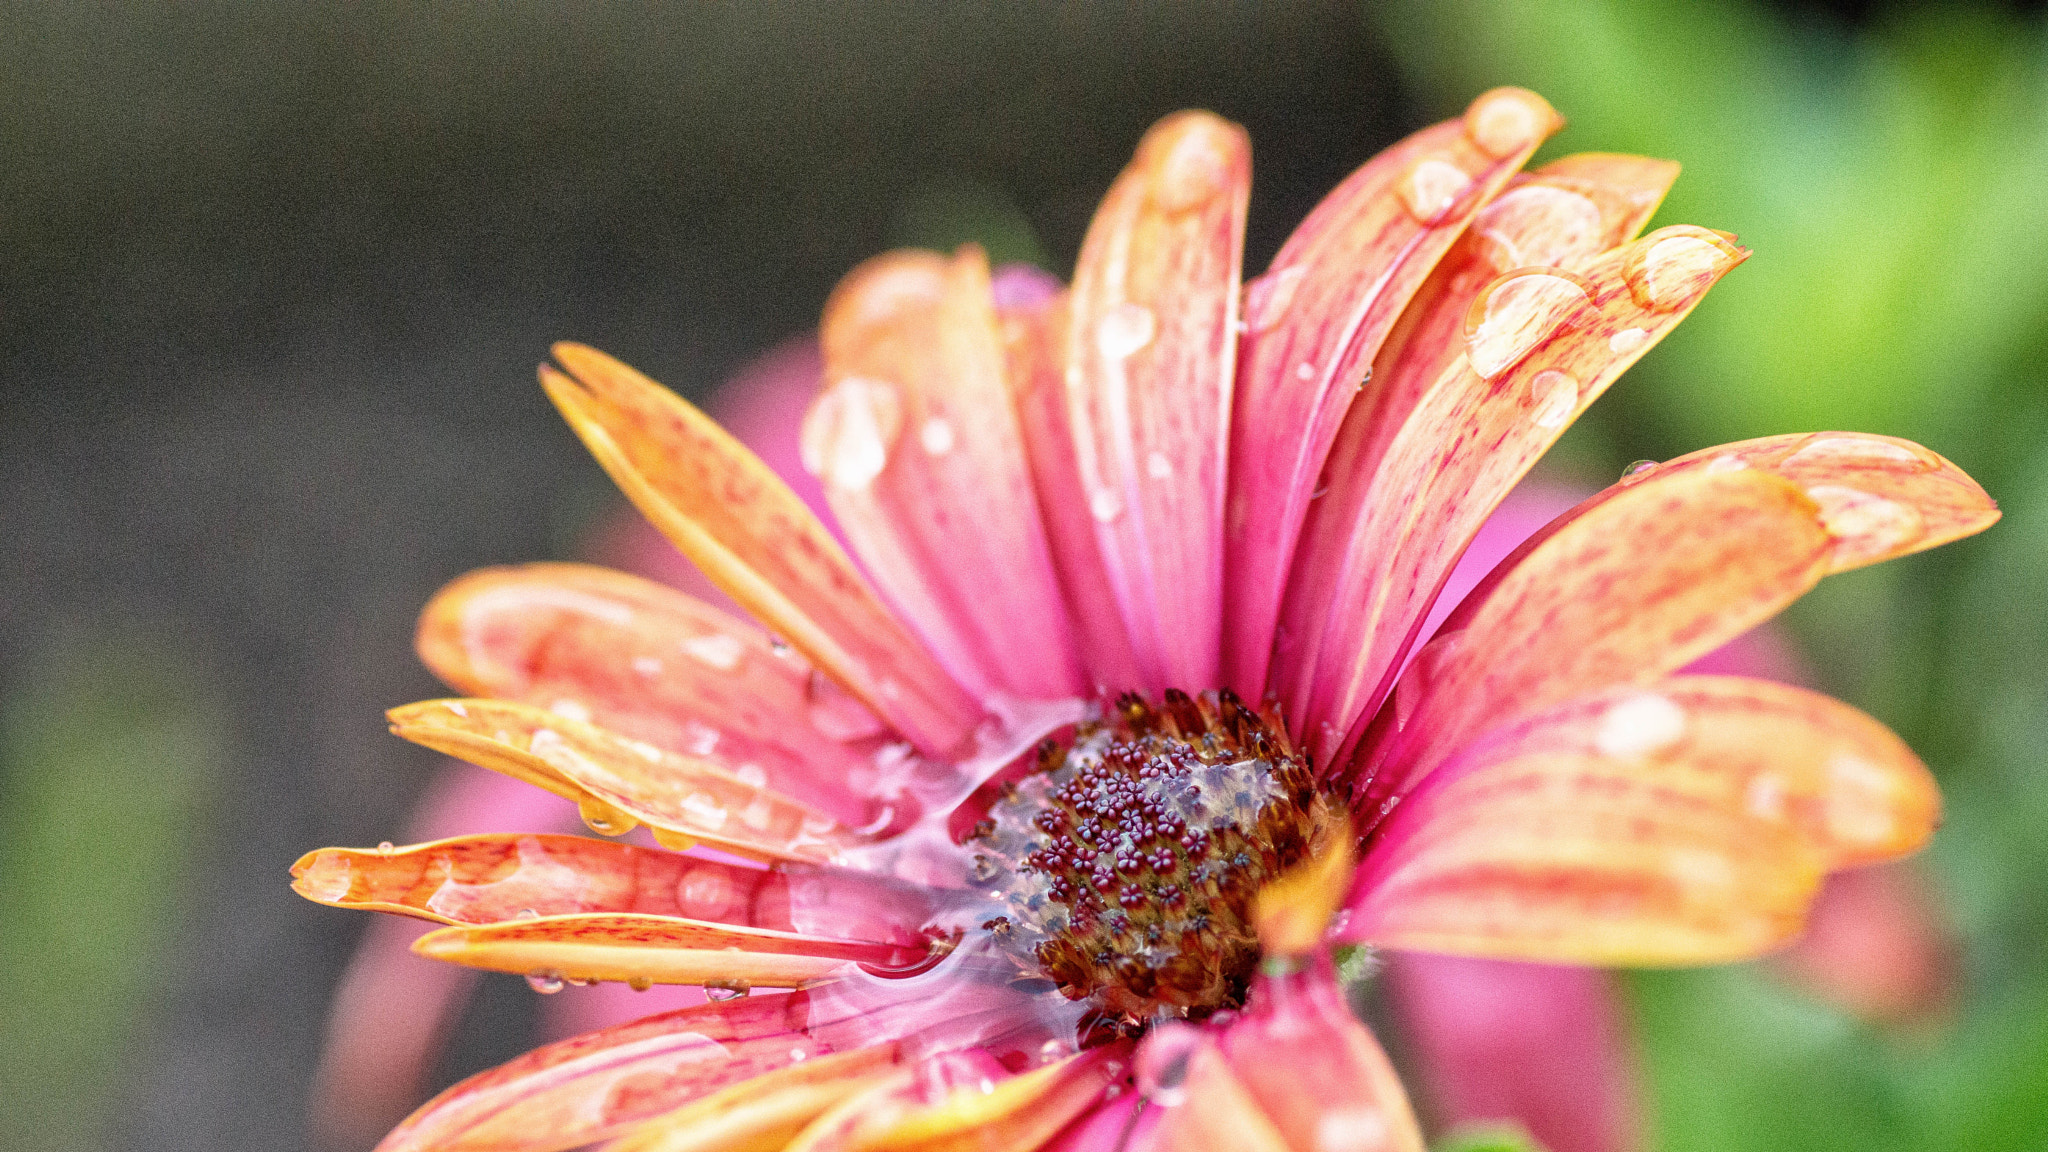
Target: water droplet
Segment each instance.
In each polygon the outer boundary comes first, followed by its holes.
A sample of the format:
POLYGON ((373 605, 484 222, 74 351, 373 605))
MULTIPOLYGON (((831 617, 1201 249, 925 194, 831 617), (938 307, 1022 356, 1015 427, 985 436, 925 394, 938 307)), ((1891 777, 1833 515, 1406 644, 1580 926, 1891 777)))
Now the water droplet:
POLYGON ((789 1053, 789 1059, 791 1063, 800 1063, 807 1059, 809 1054, 804 1048, 792 1048, 789 1053))
POLYGON ((1097 346, 1102 356, 1114 360, 1124 359, 1147 347, 1156 336, 1157 320, 1151 309, 1139 304, 1127 302, 1109 309, 1097 322, 1096 335, 1097 346))
POLYGON ((1717 277, 1742 258, 1741 250, 1718 233, 1691 225, 1673 225, 1652 233, 1636 245, 1623 271, 1633 297, 1640 306, 1657 311, 1673 311, 1695 300, 1717 277))
POLYGON ((767 784, 767 773, 760 765, 752 763, 743 763, 733 770, 734 777, 753 788, 764 788, 767 784))
POLYGON ((546 709, 558 716, 579 723, 590 723, 593 716, 589 707, 580 701, 568 698, 554 700, 546 709))
POLYGON ((1624 480, 1642 475, 1659 466, 1657 461, 1646 459, 1639 459, 1626 466, 1621 475, 1624 480))
POLYGON ((728 634, 717 632, 707 632, 689 638, 681 643, 682 650, 693 659, 717 671, 730 673, 738 668, 744 655, 744 645, 740 640, 728 634))
POLYGON ((380 842, 377 846, 377 850, 380 855, 389 856, 395 852, 395 846, 393 842, 386 840, 380 842))
POLYGON ((839 380, 813 400, 800 429, 800 457, 806 470, 833 486, 850 490, 864 490, 883 470, 902 427, 902 400, 896 387, 887 381, 850 375, 839 380))
POLYGON ((707 757, 713 754, 721 739, 721 732, 699 721, 693 719, 685 721, 683 728, 682 750, 687 754, 700 757, 707 757))
POLYGON ((661 675, 664 670, 664 665, 660 659, 650 656, 637 656, 631 660, 631 666, 636 673, 648 677, 655 677, 661 675))
POLYGON ((635 820, 605 802, 590 797, 579 803, 579 813, 584 822, 591 830, 606 836, 619 836, 631 831, 638 824, 635 820))
POLYGON ((1204 1041, 1201 1030, 1191 1025, 1176 1021, 1166 1021, 1155 1026, 1137 1052, 1134 1063, 1134 1080, 1137 1087, 1152 1103, 1164 1107, 1175 1107, 1185 1101, 1190 1062, 1204 1041))
POLYGON ((1745 807, 1750 814, 1760 819, 1782 821, 1786 816, 1786 791, 1783 781, 1774 773, 1760 772, 1751 778, 1744 791, 1745 807))
POLYGON ((731 1001, 746 997, 751 992, 751 987, 746 981, 707 981, 703 986, 706 999, 719 1002, 731 1001))
POLYGON ((1100 488, 1091 494, 1089 502, 1089 510, 1092 517, 1100 523, 1109 523, 1115 521, 1123 512, 1122 502, 1115 492, 1107 488, 1100 488))
POLYGON ((695 825, 708 831, 717 831, 727 822, 728 814, 713 796, 704 792, 692 792, 681 803, 681 807, 695 825))
POLYGON ((950 452, 955 444, 955 435, 952 425, 942 417, 932 416, 925 420, 920 428, 919 439, 921 446, 929 456, 941 456, 950 452))
POLYGON ((1806 493, 1819 507, 1822 524, 1837 541, 1837 561, 1873 558, 1887 553, 1916 539, 1924 530, 1924 522, 1918 511, 1909 505, 1857 489, 1838 485, 1816 485, 1806 489, 1806 493))
POLYGON ((1831 755, 1825 765, 1826 777, 1825 822, 1830 835, 1842 843, 1859 847, 1885 844, 1897 836, 1900 782, 1882 767, 1843 749, 1831 755))
POLYGON ((1470 175, 1446 158, 1426 157, 1416 163, 1397 185, 1397 194, 1411 215, 1425 225, 1434 226, 1447 222, 1454 208, 1471 185, 1470 175))
POLYGON ((1303 362, 1296 366, 1295 377, 1304 383, 1314 381, 1316 374, 1315 366, 1310 363, 1303 362))
POLYGON ((1726 453, 1715 457, 1705 466, 1704 471, 1708 474, 1723 474, 1743 470, 1749 467, 1747 460, 1739 454, 1726 453))
POLYGON ((1529 386, 1531 401, 1534 407, 1534 422, 1542 428, 1560 428, 1569 422, 1577 406, 1579 391, 1577 381, 1567 373, 1554 369, 1547 369, 1537 373, 1530 379, 1529 386))
POLYGON ((549 971, 538 971, 527 974, 525 978, 528 985, 536 993, 550 995, 560 992, 566 984, 559 972, 549 971))
POLYGON ((458 701, 448 701, 445 705, 448 711, 459 717, 466 719, 469 715, 465 705, 458 701))
POLYGON ((1502 272, 1533 266, 1567 266, 1598 251, 1606 238, 1600 209, 1588 196, 1543 183, 1528 183, 1512 189, 1487 205, 1476 215, 1471 229, 1472 241, 1494 270, 1502 272))
POLYGON ((1648 341, 1648 332, 1640 327, 1628 327, 1617 331, 1611 335, 1608 342, 1611 351, 1617 354, 1626 355, 1634 352, 1642 347, 1648 341))
POLYGON ((1275 326, 1286 313, 1307 270, 1297 264, 1272 271, 1250 282, 1246 287, 1244 297, 1244 312, 1248 329, 1252 332, 1263 332, 1275 326))
POLYGON ((1846 465, 1865 466, 1889 466, 1906 465, 1916 471, 1929 470, 1937 466, 1906 445, 1871 436, 1823 435, 1815 436, 1784 459, 1782 467, 1795 467, 1801 465, 1830 466, 1846 465))
POLYGON ((1392 1145, 1391 1130, 1382 1111, 1374 1106, 1363 1104, 1330 1108, 1321 1113, 1317 1119, 1311 1152, 1381 1152, 1392 1145))
POLYGON ((515 914, 514 919, 525 920, 540 919, 540 915, 534 908, 521 908, 515 914))
POLYGON ((1653 693, 1637 693, 1611 704, 1602 714, 1594 738, 1595 748, 1604 755, 1612 757, 1635 757, 1657 752, 1677 742, 1685 733, 1688 718, 1682 707, 1667 697, 1653 693))
POLYGON ((643 975, 634 975, 628 977, 626 984, 633 992, 647 992, 652 986, 653 982, 651 978, 643 975))
POLYGON ((1149 476, 1157 480, 1167 480, 1173 476, 1173 465, 1163 452, 1154 451, 1148 454, 1146 468, 1149 476))
POLYGON ((1179 121, 1165 153, 1154 170, 1152 190, 1163 208, 1170 212, 1183 212, 1200 206, 1224 191, 1230 182, 1231 148, 1227 128, 1210 117, 1196 115, 1179 121))
POLYGON ((1482 94, 1468 107, 1463 119, 1465 131, 1482 150, 1492 157, 1501 158, 1536 143, 1556 127, 1557 116, 1547 103, 1533 93, 1517 88, 1498 88, 1482 94))
POLYGON ((1583 280, 1557 268, 1512 272, 1493 281, 1474 302, 1466 318, 1465 332, 1470 368, 1483 378, 1490 379, 1513 366, 1546 341, 1591 299, 1583 280))
POLYGON ((778 636, 772 636, 770 640, 771 653, 779 657, 790 658, 793 654, 793 649, 787 641, 778 636))

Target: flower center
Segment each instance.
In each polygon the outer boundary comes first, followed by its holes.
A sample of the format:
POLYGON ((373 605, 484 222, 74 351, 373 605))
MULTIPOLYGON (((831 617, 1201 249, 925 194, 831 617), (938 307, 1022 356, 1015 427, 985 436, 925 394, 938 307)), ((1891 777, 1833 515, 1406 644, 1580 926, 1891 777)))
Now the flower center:
POLYGON ((1197 1018, 1240 1005, 1259 958, 1258 942, 1248 920, 1252 898, 1262 885, 1304 858, 1332 808, 1316 790, 1306 755, 1293 750, 1278 722, 1251 711, 1229 690, 1195 697, 1169 689, 1156 709, 1133 694, 1076 727, 1070 746, 1049 742, 1040 747, 1038 770, 1008 790, 976 830, 974 880, 1007 908, 988 924, 1009 951, 1074 999, 1092 998, 1110 1019, 1137 1025, 1161 1014, 1197 1018))

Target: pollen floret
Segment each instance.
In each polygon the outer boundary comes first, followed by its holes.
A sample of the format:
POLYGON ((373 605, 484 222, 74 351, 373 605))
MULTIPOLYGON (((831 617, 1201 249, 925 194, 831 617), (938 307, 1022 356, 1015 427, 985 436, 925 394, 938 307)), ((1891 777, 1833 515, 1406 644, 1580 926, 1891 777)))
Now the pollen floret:
POLYGON ((1048 742, 1039 748, 1038 770, 1006 792, 976 831, 975 882, 1008 909, 989 924, 1011 951, 1075 999, 1093 997, 1109 1018, 1140 1022, 1160 1014, 1199 1017, 1240 1003, 1259 956, 1248 916, 1252 896, 1263 884, 1306 856, 1326 812, 1305 756, 1292 748, 1279 724, 1254 712, 1227 690, 1195 697, 1169 689, 1157 707, 1128 694, 1076 728, 1070 745, 1048 742))

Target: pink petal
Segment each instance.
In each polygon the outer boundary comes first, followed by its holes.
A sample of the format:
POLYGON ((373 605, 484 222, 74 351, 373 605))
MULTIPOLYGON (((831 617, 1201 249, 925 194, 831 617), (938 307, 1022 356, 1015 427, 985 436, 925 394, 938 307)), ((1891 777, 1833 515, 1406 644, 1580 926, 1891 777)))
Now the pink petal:
POLYGON ((804 439, 807 467, 821 476, 839 523, 881 588, 958 680, 974 691, 1043 699, 1076 696, 1085 682, 1052 563, 1005 378, 1006 365, 984 257, 970 245, 950 260, 931 253, 899 252, 872 259, 846 276, 827 303, 822 331, 829 382, 807 416, 804 439))
POLYGON ((1150 131, 1095 215, 1075 271, 1067 349, 1068 401, 1078 471, 1112 587, 1146 680, 1132 688, 1201 687, 1217 683, 1223 572, 1223 518, 1243 228, 1250 184, 1249 145, 1242 129, 1205 112, 1169 116, 1150 131))
POLYGON ((1274 626, 1294 544, 1332 442, 1359 389, 1376 386, 1369 378, 1379 346, 1431 269, 1459 236, 1474 210, 1492 198, 1561 121, 1541 98, 1520 89, 1496 89, 1477 98, 1465 116, 1424 130, 1389 148, 1348 177, 1298 226, 1265 275, 1247 288, 1244 346, 1231 432, 1226 638, 1228 680, 1247 700, 1263 698, 1274 626), (1512 131, 1500 132, 1505 116, 1517 118, 1512 131))
POLYGON ((1520 1124, 1549 1152, 1628 1152, 1641 1146, 1635 1102, 1641 1091, 1634 1077, 1626 1025, 1611 977, 1605 970, 1404 952, 1387 953, 1386 981, 1395 1014, 1416 1058, 1417 1086, 1439 1128, 1503 1120, 1520 1124))

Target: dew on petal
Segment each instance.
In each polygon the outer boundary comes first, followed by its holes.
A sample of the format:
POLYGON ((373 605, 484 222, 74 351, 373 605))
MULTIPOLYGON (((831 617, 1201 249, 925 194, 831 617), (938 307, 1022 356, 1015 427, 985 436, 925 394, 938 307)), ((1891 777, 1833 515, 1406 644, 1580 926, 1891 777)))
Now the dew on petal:
POLYGON ((1306 273, 1306 269, 1298 265, 1292 265, 1271 272, 1250 282, 1244 290, 1244 307, 1245 321, 1248 331, 1256 333, 1270 329, 1279 323, 1292 303, 1296 292, 1306 273))
POLYGON ((1532 93, 1520 89, 1500 88, 1481 94, 1468 108, 1463 119, 1465 131, 1480 148, 1492 157, 1501 158, 1535 143, 1555 124, 1556 114, 1548 105, 1532 93))
MULTIPOLYGON (((342 852, 323 851, 316 854, 306 869, 295 879, 294 887, 309 899, 323 903, 337 903, 346 897, 352 886, 353 866, 347 854, 342 852)), ((380 845, 381 852, 387 845, 380 845)))
POLYGON ((1704 471, 1708 474, 1724 474, 1744 470, 1749 467, 1748 461, 1738 453, 1726 453, 1715 457, 1706 464, 1704 471))
POLYGON ((557 971, 537 971, 527 974, 525 978, 528 985, 535 993, 550 995, 560 992, 565 987, 565 981, 557 971))
POLYGON ((1828 831, 1835 839, 1846 844, 1860 846, 1885 844, 1897 834, 1898 824, 1894 808, 1895 791, 1893 778, 1880 767, 1849 752, 1841 751, 1831 756, 1826 765, 1827 793, 1824 810, 1828 831))
POLYGON ((708 632, 690 638, 682 642, 681 646, 684 652, 699 662, 719 672, 731 672, 739 668, 744 652, 743 644, 737 639, 724 633, 708 632))
POLYGON ((932 416, 925 420, 920 428, 919 441, 925 452, 932 456, 941 456, 950 452, 955 444, 955 435, 952 425, 942 417, 932 416))
POLYGON ((1148 475, 1154 479, 1161 480, 1170 479, 1174 473, 1172 463, 1164 453, 1157 451, 1152 451, 1147 458, 1146 470, 1148 475))
POLYGON ((1653 693, 1640 693, 1613 703, 1602 713, 1594 739, 1595 748, 1604 755, 1617 758, 1640 756, 1657 752, 1677 742, 1685 733, 1687 718, 1682 707, 1667 697, 1653 693))
POLYGON ((664 665, 660 659, 650 656, 635 656, 631 662, 631 667, 637 673, 646 677, 658 677, 664 672, 664 665))
POLYGON ((1792 467, 1801 465, 1820 466, 1852 465, 1875 466, 1907 465, 1915 470, 1928 470, 1937 466, 1907 446, 1874 437, 1821 435, 1811 439, 1784 459, 1781 466, 1792 467))
POLYGON ((1503 272, 1526 267, 1566 265, 1598 251, 1604 237, 1600 209, 1590 198, 1565 189, 1541 183, 1530 183, 1511 189, 1477 213, 1471 229, 1474 243, 1493 269, 1503 272))
POLYGON ((1611 351, 1617 354, 1626 355, 1634 352, 1642 347, 1648 341, 1648 332, 1640 327, 1629 327, 1618 330, 1611 335, 1608 342, 1611 351))
POLYGON ((1354 1105, 1327 1109, 1318 1117, 1314 1137, 1314 1152, 1382 1152, 1391 1146, 1391 1130, 1382 1110, 1368 1105, 1354 1105))
POLYGON ((683 730, 682 751, 689 755, 703 757, 711 756, 721 740, 721 733, 716 729, 700 721, 692 719, 684 721, 683 730))
POLYGON ((1176 1021, 1166 1021, 1154 1027, 1136 1054, 1133 1073, 1136 1086, 1154 1105, 1173 1107, 1185 1102, 1190 1062, 1204 1040, 1201 1029, 1176 1021))
POLYGON ((732 771, 734 776, 744 783, 755 788, 764 788, 767 784, 767 773, 759 764, 746 763, 740 765, 732 771))
POLYGON ((1476 299, 1466 317, 1465 332, 1470 368, 1483 378, 1490 379, 1513 366, 1548 339, 1590 300, 1590 294, 1580 278, 1558 269, 1514 271, 1495 280, 1476 299))
POLYGON ((699 919, 718 920, 724 917, 733 903, 735 894, 731 883, 723 874, 708 868, 693 871, 685 876, 678 889, 678 900, 686 915, 699 919))
POLYGON ((1909 505, 1857 489, 1839 485, 1815 485, 1806 489, 1806 494, 1818 505, 1823 526, 1838 542, 1838 551, 1857 556, 1876 556, 1909 543, 1924 532, 1924 522, 1919 512, 1909 505))
POLYGON ((468 718, 468 712, 466 707, 458 701, 450 701, 445 704, 448 711, 459 717, 468 718))
POLYGON ((800 458, 807 471, 839 489, 864 490, 882 472, 901 429, 903 416, 901 395, 894 384, 862 376, 846 376, 837 381, 816 398, 805 415, 800 432, 800 458))
POLYGON ((1200 206, 1226 190, 1230 182, 1231 149, 1228 129, 1208 118, 1189 118, 1178 133, 1154 173, 1153 190, 1163 208, 1170 212, 1183 212, 1200 206))
POLYGON ((693 792, 682 801, 681 808, 697 825, 709 831, 716 831, 726 823, 728 814, 715 798, 705 792, 693 792))
POLYGON ((1636 249, 1623 272, 1634 298, 1641 307, 1657 311, 1673 311, 1695 300, 1718 275, 1741 258, 1739 250, 1718 233, 1691 225, 1672 225, 1649 235, 1636 249))
POLYGON ((703 986, 706 999, 715 1002, 727 1002, 743 998, 749 995, 751 987, 746 981, 707 981, 703 986))
POLYGON ((581 723, 589 723, 592 719, 592 712, 586 704, 574 699, 565 698, 555 700, 549 705, 547 710, 566 719, 581 723))
POLYGON ((1442 158, 1426 157, 1416 163, 1397 185, 1397 193, 1407 211, 1419 222, 1432 226, 1447 222, 1451 213, 1471 184, 1471 176, 1455 164, 1442 158))
POLYGON ((1786 789, 1782 780, 1775 774, 1768 772, 1759 772, 1749 781, 1744 794, 1745 807, 1750 814, 1760 819, 1774 821, 1783 821, 1786 817, 1786 789))
POLYGON ((1536 425, 1543 428, 1559 428, 1568 423, 1577 407, 1579 392, 1577 381, 1570 375, 1560 370, 1548 369, 1537 373, 1530 379, 1529 387, 1536 425))
POLYGON ((645 992, 651 989, 653 982, 651 978, 639 975, 629 976, 626 982, 628 987, 635 992, 645 992))
POLYGON ((1097 323, 1096 340, 1098 349, 1104 357, 1114 360, 1127 358, 1148 346, 1156 336, 1157 320, 1151 309, 1139 304, 1127 302, 1109 309, 1097 323))
POLYGON ((1089 512, 1096 521, 1103 523, 1111 523, 1121 516, 1123 509, 1122 501, 1115 492, 1107 488, 1100 488, 1091 494, 1089 501, 1089 512))
POLYGON ((632 831, 638 822, 605 802, 591 798, 587 798, 579 803, 579 814, 586 826, 604 836, 619 836, 632 831))
POLYGON ((380 842, 377 846, 377 850, 380 855, 389 856, 395 852, 395 844, 388 840, 380 842))
POLYGON ((1658 465, 1658 461, 1647 459, 1638 459, 1627 465, 1622 472, 1622 479, 1626 480, 1643 475, 1655 469, 1658 465))

